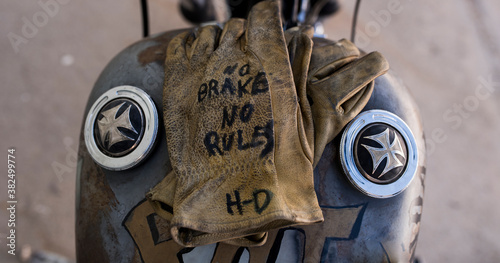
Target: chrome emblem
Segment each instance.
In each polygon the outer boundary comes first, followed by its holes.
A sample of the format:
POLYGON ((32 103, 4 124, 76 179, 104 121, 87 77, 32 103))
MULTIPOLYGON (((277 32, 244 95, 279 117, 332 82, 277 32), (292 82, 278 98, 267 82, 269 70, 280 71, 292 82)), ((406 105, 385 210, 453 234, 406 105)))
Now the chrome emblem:
POLYGON ((397 136, 394 139, 392 143, 390 143, 389 138, 389 128, 386 128, 383 132, 375 135, 363 137, 365 139, 370 139, 379 143, 383 148, 373 147, 368 145, 360 144, 367 149, 371 156, 373 165, 373 170, 372 175, 376 171, 382 161, 386 159, 386 164, 384 169, 378 177, 379 178, 384 175, 389 171, 395 168, 403 166, 396 156, 397 153, 405 159, 405 156, 399 140, 397 136))
POLYGON ((411 183, 416 171, 418 160, 418 155, 415 140, 411 131, 404 121, 397 116, 389 112, 382 110, 371 110, 360 114, 348 124, 341 138, 341 148, 340 153, 342 166, 348 178, 355 187, 362 192, 367 195, 378 198, 386 198, 394 196, 402 192, 411 183))
POLYGON ((141 89, 131 86, 120 86, 109 90, 100 96, 92 106, 87 116, 84 129, 86 146, 90 154, 95 161, 103 167, 110 170, 124 170, 133 167, 142 161, 149 153, 153 147, 157 135, 158 125, 158 116, 156 108, 150 96, 141 89))
POLYGON ((101 140, 109 135, 108 143, 106 148, 108 149, 116 143, 121 142, 127 140, 135 141, 135 139, 129 137, 118 130, 119 127, 124 128, 130 130, 136 134, 139 134, 132 125, 130 119, 130 113, 131 105, 129 105, 125 111, 118 118, 116 117, 118 110, 126 103, 124 102, 119 105, 113 108, 102 113, 103 117, 101 120, 98 120, 98 125, 100 132, 100 136, 101 140))
POLYGON ((94 137, 99 148, 106 155, 115 157, 124 156, 135 148, 140 141, 144 130, 144 119, 142 110, 135 102, 126 98, 124 99, 115 99, 104 106, 99 113, 96 119, 97 124, 94 129, 94 137))

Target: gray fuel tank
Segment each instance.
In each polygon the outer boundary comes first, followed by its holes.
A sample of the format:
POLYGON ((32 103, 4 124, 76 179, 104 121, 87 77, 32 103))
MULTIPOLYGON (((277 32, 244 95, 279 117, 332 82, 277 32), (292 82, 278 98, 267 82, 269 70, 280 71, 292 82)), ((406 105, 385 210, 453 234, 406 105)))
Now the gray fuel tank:
MULTIPOLYGON (((418 238, 423 201, 425 166, 425 142, 418 108, 408 91, 394 73, 390 72, 376 79, 374 92, 363 112, 382 110, 395 114, 406 123, 414 138, 415 151, 418 156, 413 179, 401 193, 392 197, 378 198, 367 195, 349 179, 341 160, 341 134, 327 146, 321 160, 314 171, 315 187, 325 221, 317 225, 289 227, 270 232, 266 244, 261 247, 247 248, 220 243, 193 248, 181 247, 170 238, 167 223, 157 216, 145 200, 145 194, 160 181, 171 169, 162 119, 162 102, 165 50, 170 39, 182 31, 170 31, 135 43, 117 55, 107 66, 98 79, 90 95, 84 115, 86 119, 93 106, 100 97, 114 87, 123 86, 136 87, 148 94, 154 103, 159 117, 157 129, 152 147, 140 163, 128 169, 120 170, 104 168, 92 158, 85 142, 85 119, 82 128, 78 158, 76 213, 76 230, 77 258, 79 262, 298 262, 412 262, 418 238)), ((402 163, 409 159, 409 151, 404 158, 398 157, 402 163)), ((377 182, 382 188, 389 183, 377 182)), ((407 169, 407 163, 401 169, 407 169)), ((403 147, 409 143, 402 142, 403 147)))

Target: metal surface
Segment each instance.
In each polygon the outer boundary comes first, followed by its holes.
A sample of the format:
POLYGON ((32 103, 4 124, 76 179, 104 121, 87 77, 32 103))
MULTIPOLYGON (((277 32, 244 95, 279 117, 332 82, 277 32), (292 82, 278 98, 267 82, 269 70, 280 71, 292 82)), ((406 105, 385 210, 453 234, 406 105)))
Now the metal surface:
POLYGON ((306 18, 309 7, 309 0, 303 0, 301 1, 300 2, 300 6, 297 17, 297 21, 299 25, 303 25, 306 21, 306 18))
MULTIPOLYGON (((342 168, 339 155, 340 135, 326 146, 323 156, 314 171, 315 188, 325 219, 325 223, 281 229, 270 232, 267 243, 261 247, 251 248, 237 247, 222 243, 193 248, 183 248, 171 239, 167 222, 154 213, 149 203, 145 201, 145 194, 165 177, 171 170, 163 128, 162 118, 159 118, 158 143, 140 165, 124 171, 112 171, 99 166, 90 156, 82 136, 78 158, 82 168, 78 170, 76 239, 78 262, 346 262, 409 262, 413 256, 419 231, 424 187, 425 161, 425 145, 418 110, 409 93, 392 72, 376 79, 374 92, 364 111, 375 109, 386 110, 399 116, 413 132, 420 157, 415 178, 404 192, 392 198, 384 199, 372 198, 360 192, 347 180, 342 168)), ((89 112, 93 103, 114 86, 127 85, 139 87, 149 95, 158 107, 158 112, 163 112, 162 103, 165 46, 180 31, 164 33, 134 44, 117 55, 106 67, 97 81, 91 94, 85 114, 89 112)))
POLYGON ((136 87, 123 85, 113 88, 107 91, 103 94, 95 101, 86 117, 84 132, 86 146, 91 156, 98 164, 107 169, 112 170, 123 170, 128 169, 136 165, 146 158, 153 147, 157 136, 158 128, 158 114, 154 103, 148 94, 136 87), (131 117, 131 111, 132 107, 135 116, 131 117))
POLYGON ((377 198, 388 198, 397 195, 406 189, 413 179, 416 173, 418 164, 418 151, 415 139, 410 129, 403 120, 394 114, 384 110, 371 110, 362 113, 350 122, 343 133, 340 144, 340 157, 343 169, 351 183, 358 189, 366 195, 377 198), (364 132, 371 128, 377 128, 382 132, 366 136, 364 132), (362 139, 376 141, 376 144, 371 146, 362 143, 362 139), (361 156, 360 151, 364 148, 369 154, 370 158, 361 156), (399 137, 403 140, 402 147, 399 137), (390 136, 394 137, 391 142, 390 136))

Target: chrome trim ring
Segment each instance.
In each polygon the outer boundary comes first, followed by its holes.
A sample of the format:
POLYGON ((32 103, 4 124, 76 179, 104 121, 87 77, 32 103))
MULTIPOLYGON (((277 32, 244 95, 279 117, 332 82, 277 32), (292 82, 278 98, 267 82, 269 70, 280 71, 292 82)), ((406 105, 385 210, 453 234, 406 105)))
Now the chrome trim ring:
MULTIPOLYGON (((89 153, 93 160, 101 166, 106 169, 118 171, 128 169, 137 165, 147 157, 154 145, 158 131, 158 115, 156 107, 153 101, 149 95, 141 89, 133 86, 127 86, 126 85, 112 88, 103 94, 94 102, 87 115, 85 122, 84 133, 85 143, 89 153), (102 109, 117 99, 126 100, 130 100, 132 105, 137 105, 144 118, 141 127, 142 131, 137 131, 133 128, 129 128, 135 132, 140 133, 141 137, 136 140, 140 140, 138 144, 134 144, 132 149, 123 156, 112 156, 103 152, 102 147, 100 149, 96 142, 96 134, 98 119, 102 109)), ((118 123, 118 120, 112 120, 108 126, 115 129, 115 133, 124 138, 129 138, 119 132, 117 128, 127 128, 113 123, 113 121, 118 123)), ((120 119, 124 119, 116 116, 120 107, 116 107, 113 118, 120 119)), ((130 114, 128 109, 123 112, 130 114)), ((113 141, 127 140, 125 139, 119 139, 113 141)), ((104 142, 104 138, 98 138, 104 142)), ((127 124, 132 127, 130 123, 127 124)))
POLYGON ((401 119, 393 113, 383 110, 370 110, 360 114, 348 124, 342 136, 340 144, 340 157, 342 166, 345 174, 354 187, 366 195, 376 198, 387 198, 395 196, 404 191, 412 181, 415 175, 418 164, 418 151, 415 139, 408 125, 401 119), (362 133, 375 125, 388 127, 378 134, 362 137, 362 133), (383 174, 392 170, 399 171, 396 175, 384 182, 374 177, 375 171, 382 176, 383 174), (361 149, 360 145, 367 149, 367 155, 371 158, 365 158, 361 161, 356 149, 361 149), (375 143, 370 146, 360 144, 360 137, 366 141, 371 139, 375 143), (361 162, 368 163, 368 167, 374 167, 373 171, 362 167, 361 162), (391 132, 393 138, 391 143, 389 137, 389 132, 391 132), (398 138, 402 138, 404 142, 400 143, 398 138))

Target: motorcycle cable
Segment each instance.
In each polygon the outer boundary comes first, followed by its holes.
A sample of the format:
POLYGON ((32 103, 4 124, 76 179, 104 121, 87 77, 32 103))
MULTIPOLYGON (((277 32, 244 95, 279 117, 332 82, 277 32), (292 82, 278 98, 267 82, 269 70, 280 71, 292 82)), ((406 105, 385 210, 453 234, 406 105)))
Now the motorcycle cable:
POLYGON ((143 29, 143 37, 145 38, 149 36, 149 20, 148 11, 147 0, 141 0, 142 21, 143 29))
POLYGON ((351 41, 354 45, 355 40, 356 28, 358 14, 361 1, 362 0, 357 0, 356 3, 353 18, 351 30, 351 41))

